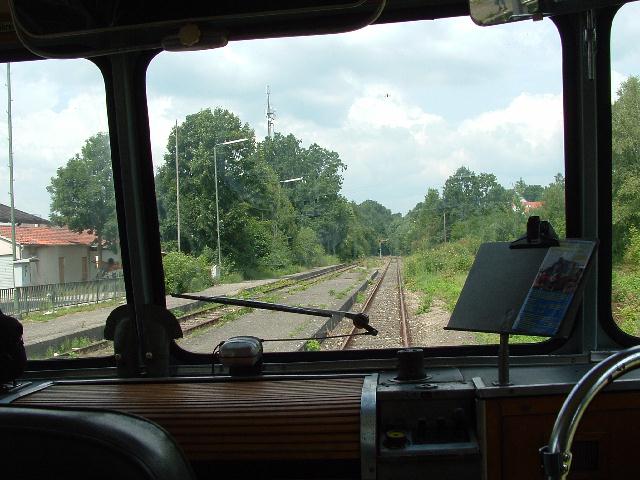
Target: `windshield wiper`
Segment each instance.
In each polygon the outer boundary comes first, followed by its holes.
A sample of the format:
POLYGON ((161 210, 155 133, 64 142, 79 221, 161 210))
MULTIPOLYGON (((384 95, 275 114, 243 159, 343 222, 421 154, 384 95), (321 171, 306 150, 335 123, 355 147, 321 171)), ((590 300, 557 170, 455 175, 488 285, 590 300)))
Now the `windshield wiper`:
POLYGON ((378 334, 378 330, 369 325, 369 317, 366 313, 360 312, 352 312, 336 310, 322 309, 310 307, 300 307, 271 303, 254 300, 241 299, 223 296, 204 296, 185 294, 172 294, 171 296, 177 298, 182 298, 221 304, 255 308, 276 311, 306 315, 326 317, 341 316, 351 319, 356 328, 364 329, 369 334, 375 336, 378 334))

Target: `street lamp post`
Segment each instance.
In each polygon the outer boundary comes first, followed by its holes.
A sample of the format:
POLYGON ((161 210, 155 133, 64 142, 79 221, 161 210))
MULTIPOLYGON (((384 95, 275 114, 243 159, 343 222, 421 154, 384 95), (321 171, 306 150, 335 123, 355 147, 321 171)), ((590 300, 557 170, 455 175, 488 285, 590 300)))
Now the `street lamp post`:
POLYGON ((297 178, 292 178, 285 180, 280 180, 279 183, 284 183, 282 184, 295 182, 303 180, 304 177, 295 177, 297 178))
POLYGON ((221 270, 222 266, 221 261, 220 228, 219 205, 218 191, 217 168, 217 147, 227 145, 239 143, 244 142, 250 140, 247 138, 241 138, 243 139, 232 140, 215 144, 213 149, 214 155, 214 175, 215 191, 216 213, 217 246, 218 254, 218 262, 219 276, 221 276, 221 270))

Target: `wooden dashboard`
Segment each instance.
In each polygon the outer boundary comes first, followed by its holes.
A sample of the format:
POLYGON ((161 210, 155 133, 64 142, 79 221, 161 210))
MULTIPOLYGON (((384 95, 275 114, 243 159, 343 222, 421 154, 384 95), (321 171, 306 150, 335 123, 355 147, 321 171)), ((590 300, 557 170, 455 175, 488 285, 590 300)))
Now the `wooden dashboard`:
POLYGON ((200 461, 233 460, 275 460, 360 459, 360 418, 363 377, 308 380, 172 383, 66 383, 54 384, 17 400, 13 404, 21 406, 41 406, 90 407, 123 411, 145 417, 159 424, 172 434, 190 460, 200 461))

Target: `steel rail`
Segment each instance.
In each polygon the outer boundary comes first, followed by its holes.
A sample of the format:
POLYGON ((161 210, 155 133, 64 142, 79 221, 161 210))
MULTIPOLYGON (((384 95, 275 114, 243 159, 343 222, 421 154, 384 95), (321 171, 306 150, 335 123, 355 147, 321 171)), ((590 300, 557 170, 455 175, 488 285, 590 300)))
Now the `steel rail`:
POLYGON ((397 266, 397 270, 398 298, 399 307, 400 327, 400 331, 402 339, 403 348, 408 348, 411 344, 411 334, 407 317, 407 311, 405 301, 403 283, 400 261, 399 258, 396 258, 397 266))
MULTIPOLYGON (((392 260, 389 260, 386 265, 383 272, 378 278, 374 287, 365 302, 362 309, 362 313, 368 313, 374 298, 375 298, 386 275, 392 260)), ((358 328, 354 325, 345 340, 340 349, 345 350, 349 349, 353 343, 358 328)))

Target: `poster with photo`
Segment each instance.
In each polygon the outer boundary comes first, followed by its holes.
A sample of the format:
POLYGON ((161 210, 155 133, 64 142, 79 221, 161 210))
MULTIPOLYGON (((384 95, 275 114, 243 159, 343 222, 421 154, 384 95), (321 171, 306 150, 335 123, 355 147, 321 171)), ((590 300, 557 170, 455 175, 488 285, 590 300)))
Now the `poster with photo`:
POLYGON ((577 240, 563 240, 558 247, 550 247, 539 269, 533 284, 513 325, 514 332, 543 336, 554 336, 558 331, 565 317, 584 274, 585 269, 593 253, 595 245, 595 241, 577 240))

